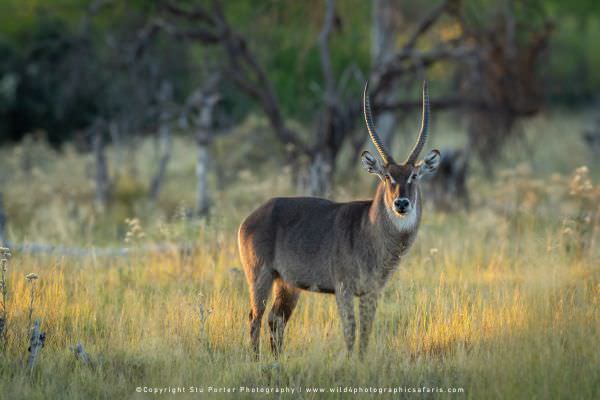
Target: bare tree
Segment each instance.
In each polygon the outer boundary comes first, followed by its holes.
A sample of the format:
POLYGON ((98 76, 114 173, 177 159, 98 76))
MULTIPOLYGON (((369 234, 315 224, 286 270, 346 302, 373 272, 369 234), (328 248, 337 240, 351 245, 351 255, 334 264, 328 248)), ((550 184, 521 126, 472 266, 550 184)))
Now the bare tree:
POLYGON ((123 129, 122 124, 117 121, 112 120, 108 125, 108 130, 110 138, 111 143, 114 150, 114 163, 117 167, 114 172, 114 181, 118 181, 121 167, 125 164, 124 148, 123 143, 123 129))
MULTIPOLYGON (((536 114, 541 108, 543 100, 543 88, 539 72, 540 63, 543 59, 547 45, 554 28, 553 24, 538 12, 538 23, 527 20, 527 24, 519 24, 515 17, 514 0, 506 0, 503 7, 498 7, 493 20, 485 24, 474 22, 465 15, 464 9, 457 8, 454 15, 464 33, 462 40, 472 42, 477 56, 461 60, 459 71, 459 84, 460 96, 479 106, 466 108, 468 142, 466 152, 478 155, 489 177, 493 174, 494 161, 501 155, 500 150, 507 140, 523 132, 514 127, 521 118, 536 114)), ((523 6, 527 6, 529 2, 523 2, 523 6)))
POLYGON ((208 176, 210 169, 210 150, 215 134, 213 128, 213 115, 214 107, 220 99, 220 95, 215 91, 220 78, 218 74, 213 74, 206 82, 205 86, 193 91, 188 98, 184 107, 181 120, 184 126, 191 126, 195 133, 196 148, 197 152, 196 167, 196 178, 197 180, 195 214, 198 216, 204 216, 208 214, 211 204, 211 199, 210 190, 208 182, 208 176))
MULTIPOLYGON (((373 0, 372 25, 372 64, 376 65, 387 60, 394 52, 394 30, 393 15, 394 13, 391 0, 373 0)), ((392 134, 396 126, 396 115, 390 110, 379 113, 377 121, 379 134, 384 142, 392 147, 392 134)), ((394 89, 397 85, 393 85, 385 96, 384 101, 391 102, 396 98, 394 89)))
MULTIPOLYGON (((335 0, 326 1, 322 28, 317 43, 319 51, 323 76, 322 107, 315 116, 316 126, 314 140, 308 141, 303 138, 287 124, 272 84, 254 53, 247 37, 236 31, 229 23, 218 0, 213 0, 211 7, 203 6, 187 8, 168 1, 164 6, 165 16, 156 20, 146 31, 153 34, 162 30, 177 38, 192 40, 211 46, 219 45, 225 52, 223 68, 227 76, 231 78, 240 90, 256 101, 266 114, 276 138, 288 148, 290 161, 297 160, 300 154, 310 159, 306 190, 311 195, 325 195, 329 189, 338 154, 344 142, 350 138, 355 149, 364 145, 364 137, 355 133, 354 124, 360 113, 360 104, 354 97, 346 99, 343 92, 347 83, 341 78, 337 80, 332 67, 329 44, 332 35, 340 24, 340 16, 335 12, 335 0)), ((402 81, 409 85, 419 77, 424 77, 428 68, 444 62, 461 67, 465 65, 486 65, 489 51, 484 39, 477 38, 476 32, 470 29, 458 38, 440 39, 431 49, 424 51, 417 49, 418 40, 436 26, 444 15, 461 23, 463 4, 458 0, 446 0, 437 4, 424 14, 407 35, 407 39, 397 50, 388 47, 386 36, 387 22, 374 14, 374 32, 375 47, 381 46, 381 54, 375 60, 368 76, 373 97, 373 109, 377 112, 398 110, 409 111, 419 108, 419 101, 399 99, 392 95, 398 82, 402 81)), ((459 95, 431 98, 431 107, 435 109, 448 108, 460 108, 471 110, 475 113, 488 112, 492 114, 501 109, 506 109, 505 104, 488 101, 472 91, 461 91, 459 95)), ((376 9, 386 7, 386 0, 378 0, 376 5, 375 14, 387 12, 376 9)), ((470 72, 465 72, 458 81, 462 87, 470 72)), ((512 124, 500 124, 499 130, 511 129, 512 124)), ((356 66, 347 66, 346 71, 356 70, 356 66)), ((517 116, 528 114, 520 111, 517 116)), ((503 85, 497 82, 493 85, 503 85)))
POLYGON ((93 148, 95 163, 95 184, 96 188, 95 193, 95 200, 96 204, 101 210, 106 208, 111 195, 111 185, 105 151, 106 144, 105 142, 104 131, 106 128, 106 122, 100 118, 98 118, 91 129, 93 140, 93 148))
POLYGON ((338 82, 333 72, 329 43, 336 21, 335 0, 327 0, 326 5, 326 10, 322 29, 320 33, 318 43, 320 54, 321 66, 324 82, 324 90, 323 94, 324 106, 318 118, 317 139, 318 144, 309 151, 311 161, 305 193, 315 196, 324 196, 330 192, 331 179, 335 166, 335 159, 341 147, 344 135, 350 128, 349 123, 352 119, 347 118, 345 114, 347 110, 342 101, 341 95, 339 91, 338 82))
POLYGON ((151 181, 149 195, 152 202, 157 200, 165 177, 167 166, 171 157, 172 151, 172 137, 171 132, 172 128, 171 124, 175 113, 175 106, 173 100, 173 85, 169 82, 164 80, 157 96, 157 106, 159 110, 158 125, 160 141, 162 152, 159 159, 157 170, 151 181))

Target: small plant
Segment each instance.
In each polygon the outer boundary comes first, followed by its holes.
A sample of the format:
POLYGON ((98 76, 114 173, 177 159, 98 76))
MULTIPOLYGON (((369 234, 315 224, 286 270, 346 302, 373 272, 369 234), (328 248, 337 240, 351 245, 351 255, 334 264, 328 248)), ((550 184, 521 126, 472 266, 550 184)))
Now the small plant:
POLYGON ((32 321, 33 309, 35 298, 35 281, 39 278, 37 274, 33 273, 29 273, 25 277, 30 286, 30 300, 28 316, 28 329, 30 329, 32 325, 32 321))
POLYGON ((3 349, 5 345, 7 337, 7 325, 8 321, 7 300, 8 290, 6 276, 8 264, 8 261, 11 255, 10 249, 4 247, 0 247, 0 291, 1 295, 0 312, 0 339, 3 349))
POLYGON ((125 243, 130 244, 135 244, 145 237, 145 234, 141 226, 141 224, 138 218, 128 218, 124 221, 128 226, 128 230, 125 237, 125 243))
POLYGON ((82 343, 80 342, 75 346, 71 346, 70 349, 73 353, 75 355, 76 359, 83 363, 84 365, 88 365, 93 366, 92 360, 90 356, 86 351, 82 343))
POLYGON ((36 290, 35 281, 39 279, 38 275, 34 273, 28 273, 25 277, 30 287, 30 298, 28 318, 28 330, 30 330, 30 344, 28 350, 29 354, 28 365, 30 374, 32 373, 41 349, 44 345, 46 337, 45 333, 41 331, 41 323, 39 318, 36 318, 35 322, 32 326, 32 319, 36 290))
POLYGON ((213 309, 207 306, 204 302, 205 299, 203 294, 199 292, 198 297, 198 314, 200 325, 200 339, 205 345, 207 350, 211 355, 210 342, 208 338, 207 323, 206 325, 208 319, 213 312, 213 309))

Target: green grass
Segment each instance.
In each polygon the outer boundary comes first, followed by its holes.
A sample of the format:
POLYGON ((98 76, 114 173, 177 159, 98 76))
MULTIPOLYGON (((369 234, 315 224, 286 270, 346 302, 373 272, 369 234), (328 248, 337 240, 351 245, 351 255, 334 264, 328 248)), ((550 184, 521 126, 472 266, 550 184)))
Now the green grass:
MULTIPOLYGON (((364 362, 346 357, 334 299, 328 295, 304 294, 287 329, 285 354, 277 361, 266 350, 259 362, 253 361, 248 338, 248 295, 243 275, 233 268, 239 268, 235 235, 237 225, 246 213, 270 195, 294 193, 290 171, 246 168, 226 172, 235 178, 217 196, 218 206, 209 222, 191 222, 178 217, 178 210, 193 202, 193 155, 186 140, 179 139, 167 187, 155 209, 142 198, 152 160, 150 145, 144 142, 137 157, 140 177, 121 180, 120 199, 104 216, 91 207, 92 187, 84 175, 88 159, 69 151, 58 156, 41 146, 35 163, 45 163, 25 182, 18 163, 19 152, 12 149, 3 155, 4 191, 11 221, 11 238, 77 245, 120 244, 127 230, 124 217, 139 217, 145 236, 134 241, 133 247, 153 242, 193 240, 196 249, 190 254, 172 250, 157 254, 135 253, 127 257, 74 257, 14 254, 9 264, 9 334, 7 346, 0 354, 0 399, 200 397, 196 394, 136 394, 136 388, 201 387, 301 387, 301 398, 344 398, 345 393, 329 393, 329 387, 407 387, 462 388, 464 393, 400 394, 407 398, 459 398, 511 399, 598 398, 600 394, 600 275, 598 241, 598 186, 571 194, 573 168, 586 163, 584 149, 576 140, 564 138, 563 129, 577 127, 575 117, 550 115, 533 121, 525 127, 529 139, 539 141, 534 154, 516 150, 506 159, 496 182, 486 183, 476 172, 470 182, 475 202, 471 212, 437 213, 427 207, 416 244, 386 288, 379 306, 369 353, 364 362), (27 354, 27 318, 30 290, 24 276, 31 271, 39 274, 33 315, 39 317, 48 338, 34 373, 30 376, 25 365, 27 354), (81 341, 93 359, 92 367, 79 363, 68 348, 81 341), (575 223, 580 213, 596 214, 590 222, 575 223), (306 388, 325 388, 327 394, 308 394, 306 388), (202 323, 199 308, 211 312, 202 323)), ((335 198, 367 197, 372 178, 357 171, 351 184, 337 183, 335 198)), ((262 348, 268 350, 267 329, 263 323, 262 348)), ((452 127, 449 123, 450 136, 443 136, 438 143, 451 143, 452 127)), ((238 398, 238 393, 210 396, 238 398)))

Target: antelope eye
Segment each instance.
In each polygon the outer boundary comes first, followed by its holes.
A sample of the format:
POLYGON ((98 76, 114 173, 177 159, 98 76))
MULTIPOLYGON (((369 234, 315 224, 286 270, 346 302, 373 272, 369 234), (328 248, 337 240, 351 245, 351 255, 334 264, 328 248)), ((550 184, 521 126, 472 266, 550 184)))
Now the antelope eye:
POLYGON ((419 176, 415 173, 414 172, 411 176, 411 181, 413 181, 417 179, 418 177, 419 176))

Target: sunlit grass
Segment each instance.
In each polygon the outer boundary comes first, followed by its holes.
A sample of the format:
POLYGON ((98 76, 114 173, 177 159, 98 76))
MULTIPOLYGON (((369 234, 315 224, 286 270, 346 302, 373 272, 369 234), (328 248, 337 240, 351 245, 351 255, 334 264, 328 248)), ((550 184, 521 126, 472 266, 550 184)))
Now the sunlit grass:
MULTIPOLYGON (((600 338, 600 270, 590 262, 569 260, 568 256, 549 253, 537 246, 523 257, 524 262, 511 257, 511 249, 499 250, 465 230, 460 234, 473 243, 465 256, 463 246, 442 239, 459 233, 448 231, 431 237, 439 250, 434 256, 411 257, 386 289, 379 308, 370 352, 364 364, 346 359, 333 297, 324 295, 304 295, 288 328, 286 353, 273 370, 273 359, 267 351, 260 362, 252 362, 247 335, 247 294, 241 274, 230 270, 236 265, 234 240, 221 243, 217 252, 214 238, 198 244, 197 254, 185 258, 179 254, 139 255, 130 259, 77 259, 17 256, 12 260, 9 277, 11 284, 9 345, 0 371, 8 398, 35 395, 58 389, 60 382, 75 393, 122 397, 133 396, 136 386, 213 385, 235 386, 246 385, 336 386, 341 385, 446 385, 466 388, 468 397, 502 398, 527 397, 541 393, 551 397, 570 397, 593 398, 597 391, 599 356, 594 347, 600 338), (25 371, 14 367, 26 354, 27 333, 25 329, 29 294, 24 271, 37 270, 40 276, 35 315, 40 317, 48 337, 33 383, 14 384, 26 380, 25 371), (81 341, 98 365, 92 369, 78 364, 67 348, 81 341), (198 312, 199 300, 210 310, 204 338, 198 312), (486 257, 478 253, 483 246, 491 253, 486 257)), ((263 350, 269 348, 263 328, 263 350)))
MULTIPOLYGON (((35 196, 15 203, 15 193, 8 195, 8 208, 25 227, 14 227, 15 238, 85 244, 100 234, 104 243, 131 246, 135 251, 127 257, 36 255, 14 253, 8 264, 8 346, 0 354, 0 398, 147 398, 135 392, 136 387, 213 386, 329 387, 348 386, 394 387, 398 386, 463 387, 467 398, 597 398, 600 394, 600 268, 598 246, 574 247, 573 239, 595 242, 598 230, 597 218, 575 233, 564 234, 563 220, 591 208, 569 195, 570 165, 559 180, 549 171, 536 174, 534 169, 512 168, 492 184, 483 184, 475 177, 476 204, 470 213, 441 214, 427 208, 418 241, 382 294, 368 355, 363 363, 346 356, 333 296, 304 293, 287 329, 285 354, 277 361, 268 352, 267 327, 263 324, 261 361, 253 361, 248 338, 248 293, 237 255, 236 228, 243 215, 268 195, 294 192, 289 171, 262 177, 249 170, 219 195, 217 210, 209 221, 189 221, 178 216, 178 202, 186 202, 185 194, 167 192, 161 201, 174 213, 153 212, 154 220, 132 212, 125 217, 141 219, 127 225, 120 209, 104 218, 85 205, 92 199, 86 189, 55 186, 57 172, 80 165, 79 155, 67 153, 64 162, 47 172, 50 189, 12 183, 16 193, 35 196), (33 377, 24 366, 27 354, 29 289, 25 274, 38 273, 34 311, 48 337, 33 377), (149 243, 177 243, 191 240, 194 251, 180 251, 176 247, 157 253, 145 253, 142 246, 149 243), (92 358, 92 365, 82 365, 68 349, 80 341, 92 358), (70 218, 63 207, 73 190, 81 190, 76 213, 70 218), (53 199, 45 210, 35 208, 44 193, 53 199), (122 225, 119 232, 108 230, 109 223, 122 225)), ((367 195, 370 181, 361 175, 342 196, 361 197, 367 195)), ((182 157, 173 165, 174 174, 193 173, 193 158, 182 157)), ((140 198, 122 210, 146 210, 140 198)), ((176 398, 198 398, 188 392, 176 398)), ((304 394, 304 398, 321 398, 325 396, 304 394)), ((341 398, 343 394, 326 395, 341 398)))

